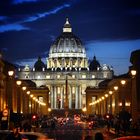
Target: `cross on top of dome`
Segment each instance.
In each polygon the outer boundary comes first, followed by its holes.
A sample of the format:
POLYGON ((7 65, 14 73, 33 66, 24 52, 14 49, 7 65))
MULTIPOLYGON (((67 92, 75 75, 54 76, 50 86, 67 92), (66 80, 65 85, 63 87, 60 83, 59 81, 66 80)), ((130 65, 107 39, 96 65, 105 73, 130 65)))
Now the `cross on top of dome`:
POLYGON ((65 25, 66 24, 70 24, 67 16, 66 21, 65 25))
POLYGON ((63 28, 63 32, 72 32, 72 29, 68 19, 68 18, 67 16, 66 21, 63 28))

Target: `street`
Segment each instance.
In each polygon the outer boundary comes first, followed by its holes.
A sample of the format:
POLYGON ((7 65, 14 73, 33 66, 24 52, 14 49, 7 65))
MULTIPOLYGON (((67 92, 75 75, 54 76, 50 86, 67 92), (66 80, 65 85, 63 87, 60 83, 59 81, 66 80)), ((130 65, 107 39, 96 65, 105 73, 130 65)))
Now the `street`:
POLYGON ((81 124, 77 124, 67 123, 67 124, 60 126, 58 126, 54 129, 49 128, 43 129, 41 131, 46 134, 49 136, 47 137, 57 140, 83 140, 87 137, 85 136, 89 136, 93 137, 93 140, 94 140, 94 137, 97 132, 101 132, 103 135, 105 139, 106 140, 111 140, 116 137, 115 136, 115 135, 109 132, 107 132, 107 129, 105 127, 101 128, 101 127, 99 128, 91 129, 87 127, 83 127, 81 124))

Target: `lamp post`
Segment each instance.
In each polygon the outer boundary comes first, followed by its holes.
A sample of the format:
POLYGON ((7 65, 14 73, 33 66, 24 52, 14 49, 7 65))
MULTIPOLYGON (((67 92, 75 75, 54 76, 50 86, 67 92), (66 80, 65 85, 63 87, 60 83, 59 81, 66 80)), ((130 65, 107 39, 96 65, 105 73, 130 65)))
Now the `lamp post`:
POLYGON ((7 98, 8 102, 7 100, 8 108, 11 109, 12 109, 13 104, 12 106, 12 101, 13 87, 13 79, 14 71, 8 71, 8 77, 9 75, 8 82, 7 87, 8 85, 7 90, 7 92, 8 96, 7 98))
POLYGON ((118 95, 119 97, 117 90, 118 92, 119 87, 118 86, 114 86, 115 94, 115 113, 116 115, 119 111, 118 105, 119 99, 119 98, 118 95))
MULTIPOLYGON (((123 89, 122 92, 122 110, 125 110, 125 94, 123 89)), ((125 80, 121 80, 121 84, 124 88, 124 86, 126 83, 126 81, 125 80)))
POLYGON ((137 121, 138 114, 137 113, 137 98, 136 83, 136 72, 137 74, 136 70, 131 70, 131 77, 132 75, 131 82, 131 107, 132 119, 134 123, 137 121))
POLYGON ((19 79, 17 82, 16 80, 17 87, 18 85, 17 90, 17 113, 20 113, 21 106, 20 101, 20 95, 21 97, 20 92, 20 87, 22 83, 19 79))
POLYGON ((8 74, 9 78, 8 76, 7 90, 7 103, 8 117, 8 130, 10 126, 10 116, 11 114, 10 113, 13 109, 13 101, 12 103, 13 97, 13 81, 14 71, 10 70, 12 71, 8 71, 8 74))
POLYGON ((22 95, 20 96, 20 99, 21 99, 21 112, 23 112, 23 113, 27 113, 27 102, 28 102, 27 95, 25 94, 26 93, 27 87, 25 86, 22 87, 22 95), (23 100, 23 99, 25 99, 23 100), (24 101, 24 100, 26 100, 24 101), (26 102, 25 102, 26 101, 26 102))

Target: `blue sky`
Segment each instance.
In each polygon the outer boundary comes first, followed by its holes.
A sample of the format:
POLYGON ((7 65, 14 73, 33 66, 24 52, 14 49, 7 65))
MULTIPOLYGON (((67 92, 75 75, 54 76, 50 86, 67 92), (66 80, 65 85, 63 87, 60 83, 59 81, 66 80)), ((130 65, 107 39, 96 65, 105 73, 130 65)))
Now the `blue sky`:
POLYGON ((4 59, 5 59, 13 63, 22 64, 20 65, 29 64, 33 66, 39 55, 45 62, 45 59, 48 55, 49 49, 56 37, 60 35, 62 31, 63 26, 65 22, 66 17, 68 16, 73 29, 73 33, 81 39, 86 49, 88 58, 92 59, 95 54, 101 64, 107 64, 113 66, 115 74, 122 74, 127 72, 130 65, 131 65, 129 61, 131 53, 134 50, 140 49, 140 5, 139 0, 84 0, 20 0, 8 0, 10 1, 0 0, 0 49, 3 53, 4 59))
POLYGON ((136 40, 126 40, 120 41, 107 41, 103 42, 99 41, 91 42, 87 43, 88 53, 89 58, 91 59, 93 57, 93 53, 91 52, 95 52, 95 54, 97 58, 101 64, 108 64, 109 66, 113 66, 114 71, 115 69, 115 74, 117 74, 118 75, 123 73, 128 72, 128 67, 131 66, 130 59, 131 52, 135 50, 140 49, 139 43, 140 45, 140 39, 136 40))

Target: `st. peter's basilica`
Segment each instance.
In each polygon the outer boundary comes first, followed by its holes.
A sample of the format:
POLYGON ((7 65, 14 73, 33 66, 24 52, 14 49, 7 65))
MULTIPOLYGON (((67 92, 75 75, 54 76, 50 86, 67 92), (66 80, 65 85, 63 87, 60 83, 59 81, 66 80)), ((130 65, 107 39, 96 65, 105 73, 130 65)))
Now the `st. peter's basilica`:
MULTIPOLYGON (((63 31, 60 36, 59 35, 50 47, 48 58, 46 58, 46 63, 43 63, 43 62, 39 56, 38 60, 35 63, 33 69, 32 67, 31 69, 29 65, 27 65, 23 68, 19 68, 18 71, 18 78, 21 80, 29 80, 33 81, 36 85, 37 88, 46 87, 49 89, 48 96, 48 103, 50 108, 53 109, 62 109, 66 108, 71 109, 81 109, 86 106, 86 89, 89 87, 98 89, 99 83, 107 79, 112 79, 113 75, 113 71, 112 68, 105 64, 100 64, 98 60, 97 61, 96 56, 93 56, 93 60, 89 63, 89 60, 87 56, 85 47, 84 47, 82 42, 78 37, 74 35, 72 31, 72 27, 68 19, 66 17, 66 21, 63 27, 63 31)), ((93 95, 91 100, 92 102, 96 100, 97 96, 93 95)), ((39 100, 45 101, 45 100, 42 95, 39 100)))

